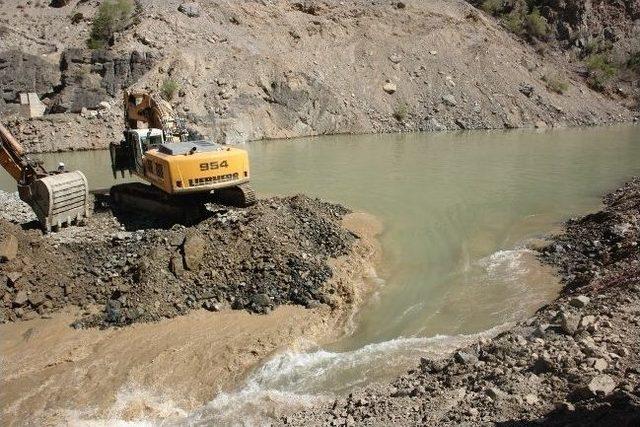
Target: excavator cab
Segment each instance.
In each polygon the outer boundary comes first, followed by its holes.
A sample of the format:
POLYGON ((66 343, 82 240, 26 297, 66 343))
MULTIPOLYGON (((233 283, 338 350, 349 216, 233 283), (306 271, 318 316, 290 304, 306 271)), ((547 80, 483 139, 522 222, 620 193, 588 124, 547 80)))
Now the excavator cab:
POLYGON ((112 170, 115 179, 119 171, 123 178, 125 171, 134 172, 141 175, 144 175, 143 156, 149 149, 158 147, 165 142, 164 133, 159 129, 150 128, 146 129, 129 129, 123 132, 123 140, 116 144, 110 144, 110 150, 112 170))

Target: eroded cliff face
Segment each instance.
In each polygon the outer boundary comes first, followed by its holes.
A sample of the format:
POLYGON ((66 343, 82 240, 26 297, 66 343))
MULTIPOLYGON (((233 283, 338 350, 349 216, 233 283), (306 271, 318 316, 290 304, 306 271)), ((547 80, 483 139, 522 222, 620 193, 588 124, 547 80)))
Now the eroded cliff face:
MULTIPOLYGON (((545 36, 547 51, 504 28, 504 19, 516 6, 496 12, 494 17, 461 0, 438 2, 410 1, 406 2, 270 1, 184 3, 180 1, 139 0, 132 21, 101 50, 90 51, 86 46, 99 2, 75 2, 56 8, 20 4, 15 0, 7 0, 1 7, 5 14, 0 22, 3 35, 0 58, 12 52, 35 56, 51 65, 36 69, 44 74, 19 86, 5 76, 14 76, 10 66, 0 76, 6 105, 0 107, 6 121, 14 110, 17 92, 28 89, 38 92, 54 113, 84 112, 83 119, 45 117, 40 120, 9 120, 13 132, 34 152, 63 144, 48 130, 60 121, 68 126, 63 149, 106 147, 120 125, 120 89, 133 85, 159 90, 165 82, 175 83, 174 106, 199 131, 221 142, 234 143, 266 138, 283 138, 318 134, 593 125, 633 120, 632 98, 621 91, 595 91, 587 73, 563 52, 576 44, 582 27, 593 28, 585 9, 548 5, 541 14, 558 42, 552 46, 550 34, 545 36), (77 138, 71 128, 89 119, 90 138, 77 138), (106 100, 111 108, 98 114, 90 112, 106 100), (35 82, 52 80, 51 84, 41 89, 35 82)), ((625 15, 616 31, 631 41, 629 18, 625 15)), ((632 1, 629 16, 636 13, 632 1)))

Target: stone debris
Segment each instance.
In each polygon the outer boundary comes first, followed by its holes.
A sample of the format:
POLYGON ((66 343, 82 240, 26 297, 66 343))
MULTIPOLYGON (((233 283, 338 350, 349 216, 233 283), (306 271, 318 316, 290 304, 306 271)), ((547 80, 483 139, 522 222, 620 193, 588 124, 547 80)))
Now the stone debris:
MULTIPOLYGON (((45 237, 37 230, 24 231, 18 226, 0 218, 0 240, 4 263, 0 264, 0 297, 0 322, 15 321, 55 312, 71 305, 85 309, 93 306, 104 307, 98 314, 84 316, 75 323, 76 327, 119 326, 177 316, 198 308, 216 311, 226 307, 264 314, 280 304, 296 304, 311 308, 323 303, 333 307, 340 302, 335 290, 328 285, 332 272, 328 259, 348 255, 357 236, 341 226, 341 218, 350 211, 343 207, 299 195, 261 200, 252 207, 241 209, 210 205, 210 217, 192 227, 167 224, 140 215, 116 218, 108 211, 96 212, 83 226, 69 227, 45 237), (18 242, 26 251, 17 252, 18 242)), ((21 209, 19 200, 7 197, 6 213, 21 209)))
POLYGON ((615 389, 616 385, 614 380, 610 376, 602 374, 595 377, 589 382, 588 387, 591 392, 595 395, 607 395, 615 389))
POLYGON ((14 234, 8 234, 0 239, 0 262, 5 262, 13 260, 17 256, 18 250, 18 241, 14 234))

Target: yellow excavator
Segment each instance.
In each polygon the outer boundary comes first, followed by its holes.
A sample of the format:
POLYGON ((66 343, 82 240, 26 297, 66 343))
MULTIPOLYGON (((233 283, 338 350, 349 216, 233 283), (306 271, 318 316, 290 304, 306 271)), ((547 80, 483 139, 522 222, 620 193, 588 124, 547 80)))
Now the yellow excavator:
POLYGON ((71 224, 89 216, 89 192, 87 179, 81 171, 65 171, 62 164, 57 171, 46 171, 41 162, 29 158, 17 141, 5 127, 0 124, 0 163, 7 172, 16 180, 20 199, 24 201, 32 208, 43 228, 47 232, 58 229, 64 224, 71 224))
POLYGON ((242 207, 254 204, 257 198, 249 185, 250 175, 248 153, 242 149, 220 145, 204 139, 189 140, 185 124, 176 118, 170 104, 159 96, 145 91, 124 91, 124 102, 125 129, 123 141, 110 144, 111 164, 115 178, 120 173, 124 178, 125 170, 149 184, 136 183, 120 184, 110 188, 111 201, 118 207, 135 212, 142 210, 165 217, 170 217, 185 221, 196 220, 205 210, 205 203, 214 202, 242 207))

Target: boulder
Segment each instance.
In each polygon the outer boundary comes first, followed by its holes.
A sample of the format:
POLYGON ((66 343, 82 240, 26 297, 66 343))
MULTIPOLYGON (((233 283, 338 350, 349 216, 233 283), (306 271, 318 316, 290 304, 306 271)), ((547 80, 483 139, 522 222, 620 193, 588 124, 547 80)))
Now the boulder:
POLYGON ((271 306, 272 302, 270 298, 267 294, 261 293, 259 294, 253 295, 251 298, 252 303, 260 307, 267 307, 271 306))
POLYGON ((178 254, 174 254, 170 259, 169 264, 169 270, 177 277, 179 277, 184 271, 184 264, 183 257, 178 254))
POLYGON ((596 317, 592 315, 586 315, 588 316, 583 316, 580 322, 580 327, 584 329, 585 329, 590 326, 595 324, 596 320, 596 317))
POLYGON ((18 241, 15 236, 10 234, 6 236, 0 240, 0 262, 5 262, 13 260, 17 256, 18 250, 18 241))
POLYGON ((107 322, 112 323, 117 323, 121 321, 122 317, 122 303, 117 300, 109 299, 106 305, 105 311, 106 315, 105 317, 107 322))
POLYGON ((455 361, 461 364, 466 364, 475 365, 478 361, 478 357, 472 354, 460 351, 459 351, 455 353, 454 357, 455 361))
POLYGON ((33 307, 37 307, 44 303, 44 296, 40 293, 35 293, 31 295, 30 295, 28 299, 28 301, 33 307))
POLYGON ((25 291, 19 291, 16 295, 13 301, 13 306, 16 307, 20 307, 26 304, 28 300, 28 299, 27 295, 25 291))
POLYGON ((590 298, 586 296, 582 295, 581 295, 574 297, 569 301, 570 305, 571 305, 578 308, 582 308, 589 304, 590 300, 590 298))
POLYGON ((22 273, 13 271, 15 272, 11 272, 7 273, 7 284, 15 288, 18 283, 18 280, 22 277, 22 273))
POLYGON ((63 7, 67 5, 72 1, 70 0, 51 0, 49 4, 50 6, 55 8, 59 8, 63 7))
POLYGON ((599 359, 596 359, 593 366, 595 370, 601 372, 607 369, 608 365, 607 361, 601 358, 597 358, 599 359))
POLYGON ((453 107, 457 106, 457 102, 455 96, 451 94, 447 94, 447 95, 442 96, 442 100, 444 104, 448 106, 453 107))
POLYGON ((397 85, 389 81, 388 81, 383 85, 383 89, 386 93, 391 94, 395 93, 397 89, 397 85))
POLYGON ((607 395, 615 389, 616 385, 614 381, 610 376, 605 374, 602 374, 595 377, 590 381, 588 385, 588 389, 595 395, 607 395))
POLYGON ((560 316, 560 327, 562 331, 566 334, 570 335, 574 335, 578 329, 580 322, 581 316, 566 312, 562 312, 560 316))
POLYGON ((186 3, 182 3, 178 8, 178 10, 189 17, 199 17, 201 13, 200 8, 198 3, 194 2, 190 2, 186 3))
POLYGON ((198 234, 190 234, 185 239, 183 246, 184 265, 189 270, 196 271, 200 267, 205 251, 206 243, 203 237, 198 234))
POLYGON ((553 366, 552 362, 548 359, 544 357, 538 357, 534 362, 532 367, 532 371, 537 374, 539 374, 549 372, 553 370, 553 366))
POLYGON ((528 97, 531 97, 534 93, 535 89, 532 85, 525 83, 521 83, 519 87, 519 91, 524 95, 528 97))

